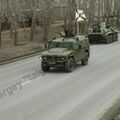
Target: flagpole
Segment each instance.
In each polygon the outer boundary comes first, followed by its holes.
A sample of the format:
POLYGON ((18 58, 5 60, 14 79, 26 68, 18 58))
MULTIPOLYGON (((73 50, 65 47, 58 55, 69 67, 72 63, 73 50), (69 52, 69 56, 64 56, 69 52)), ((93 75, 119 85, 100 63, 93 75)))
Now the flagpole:
MULTIPOLYGON (((77 37, 79 34, 79 22, 80 21, 76 20, 77 24, 77 37)), ((79 10, 80 0, 77 0, 77 10, 79 10)))

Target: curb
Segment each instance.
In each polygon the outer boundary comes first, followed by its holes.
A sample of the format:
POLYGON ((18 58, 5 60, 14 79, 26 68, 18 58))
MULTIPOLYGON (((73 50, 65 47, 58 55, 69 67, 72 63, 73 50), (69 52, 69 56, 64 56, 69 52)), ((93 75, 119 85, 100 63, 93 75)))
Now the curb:
POLYGON ((118 99, 117 99, 115 103, 101 116, 98 120, 113 120, 116 115, 118 115, 118 113, 120 109, 120 98, 118 99))
POLYGON ((12 63, 18 61, 29 58, 42 54, 40 53, 44 51, 44 50, 40 51, 39 51, 27 54, 28 55, 23 55, 16 57, 12 58, 2 61, 0 61, 0 66, 2 66, 6 64, 12 63))

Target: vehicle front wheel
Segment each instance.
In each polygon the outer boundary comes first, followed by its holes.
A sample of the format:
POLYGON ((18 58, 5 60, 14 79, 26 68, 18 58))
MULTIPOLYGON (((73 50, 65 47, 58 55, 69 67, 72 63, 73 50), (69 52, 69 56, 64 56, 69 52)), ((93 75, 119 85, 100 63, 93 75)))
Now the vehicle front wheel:
POLYGON ((72 72, 73 71, 75 67, 75 63, 73 58, 69 58, 65 63, 65 71, 68 72, 72 72))
POLYGON ((44 66, 44 64, 42 62, 41 65, 43 72, 47 72, 51 69, 50 68, 49 66, 44 66))
POLYGON ((88 63, 89 56, 88 52, 85 52, 85 57, 81 62, 82 65, 87 65, 88 63))
POLYGON ((111 37, 112 36, 108 35, 106 40, 106 44, 112 43, 111 42, 111 37))

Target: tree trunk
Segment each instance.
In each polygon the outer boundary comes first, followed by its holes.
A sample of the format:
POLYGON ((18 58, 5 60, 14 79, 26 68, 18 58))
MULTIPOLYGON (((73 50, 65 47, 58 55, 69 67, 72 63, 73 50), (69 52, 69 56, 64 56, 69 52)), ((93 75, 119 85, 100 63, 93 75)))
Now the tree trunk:
POLYGON ((44 38, 43 39, 46 44, 48 40, 48 35, 49 31, 48 33, 48 27, 44 27, 44 38))
POLYGON ((17 28, 17 21, 16 23, 15 21, 14 26, 13 38, 13 42, 14 46, 17 46, 18 43, 17 42, 18 37, 17 28))
POLYGON ((2 42, 1 31, 2 33, 1 26, 1 22, 0 24, 0 49, 1 47, 2 42))
POLYGON ((18 11, 19 7, 19 0, 15 0, 13 1, 14 11, 14 15, 12 16, 13 18, 12 17, 13 21, 12 19, 13 25, 13 45, 16 46, 18 45, 18 25, 17 20, 19 13, 18 15, 19 9, 18 11))
POLYGON ((117 15, 116 26, 119 27, 120 27, 120 6, 119 9, 117 11, 117 15))
POLYGON ((31 42, 35 41, 34 40, 35 30, 35 25, 36 27, 35 23, 36 25, 35 21, 35 17, 32 18, 32 19, 31 32, 31 42))
POLYGON ((31 42, 35 41, 34 40, 35 31, 36 23, 36 17, 35 19, 36 13, 36 4, 37 6, 36 0, 34 0, 33 3, 33 11, 32 15, 33 13, 32 18, 31 31, 31 42))
POLYGON ((48 41, 49 30, 51 19, 51 14, 50 16, 51 10, 51 1, 47 0, 45 0, 46 6, 46 15, 44 19, 45 19, 44 22, 44 38, 43 39, 45 43, 48 41))

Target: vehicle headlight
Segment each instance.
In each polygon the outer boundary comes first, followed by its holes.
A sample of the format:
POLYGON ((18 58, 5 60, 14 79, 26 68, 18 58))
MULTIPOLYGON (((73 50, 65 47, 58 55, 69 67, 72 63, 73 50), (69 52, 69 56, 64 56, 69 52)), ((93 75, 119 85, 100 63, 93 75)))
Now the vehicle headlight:
POLYGON ((44 59, 42 60, 46 60, 46 56, 41 57, 44 59))
POLYGON ((64 60, 67 58, 63 57, 60 59, 64 60))

